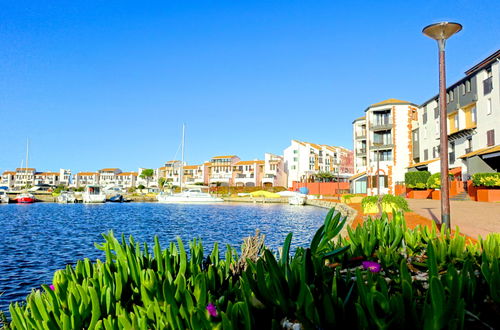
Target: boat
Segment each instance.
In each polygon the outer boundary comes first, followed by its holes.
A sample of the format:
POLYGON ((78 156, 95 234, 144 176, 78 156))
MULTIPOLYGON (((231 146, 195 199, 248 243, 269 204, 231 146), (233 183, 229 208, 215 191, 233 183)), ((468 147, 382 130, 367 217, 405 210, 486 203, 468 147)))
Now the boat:
POLYGON ((181 165, 179 174, 180 180, 179 179, 181 192, 176 194, 171 193, 167 194, 161 193, 157 195, 157 199, 159 203, 214 203, 223 202, 223 199, 210 195, 210 193, 202 191, 201 187, 193 187, 183 192, 183 186, 182 184, 183 180, 184 152, 185 130, 185 125, 183 125, 182 131, 181 154, 181 165))
POLYGON ((90 185, 86 186, 84 191, 82 194, 83 203, 105 203, 106 199, 106 195, 105 194, 101 192, 101 187, 96 185, 90 185))
POLYGON ((306 203, 306 199, 307 199, 306 195, 298 194, 295 195, 290 197, 289 198, 289 204, 292 205, 303 205, 306 203))
POLYGON ((9 203, 9 198, 7 192, 4 190, 0 190, 0 203, 9 203))
POLYGON ((57 195, 57 202, 60 203, 75 203, 76 201, 76 197, 74 192, 68 191, 62 191, 58 197, 57 195))
POLYGON ((24 193, 19 194, 16 198, 17 203, 34 203, 36 200, 35 196, 33 194, 26 192, 22 192, 24 193))
POLYGON ((117 194, 113 196, 108 199, 110 202, 121 203, 126 201, 122 194, 117 194))
POLYGON ((212 203, 223 202, 223 198, 218 198, 211 195, 209 193, 203 192, 201 188, 191 188, 187 190, 177 194, 159 194, 157 197, 158 202, 163 203, 212 203))

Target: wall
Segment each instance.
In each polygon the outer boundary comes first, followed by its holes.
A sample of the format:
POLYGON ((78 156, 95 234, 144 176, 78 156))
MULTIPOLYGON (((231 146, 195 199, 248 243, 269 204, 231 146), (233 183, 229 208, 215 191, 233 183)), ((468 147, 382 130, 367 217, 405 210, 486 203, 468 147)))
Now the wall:
POLYGON ((350 186, 349 182, 321 182, 307 183, 294 181, 292 184, 292 191, 296 191, 303 187, 307 187, 309 190, 309 194, 316 195, 333 195, 338 193, 337 188, 341 190, 349 190, 350 186))

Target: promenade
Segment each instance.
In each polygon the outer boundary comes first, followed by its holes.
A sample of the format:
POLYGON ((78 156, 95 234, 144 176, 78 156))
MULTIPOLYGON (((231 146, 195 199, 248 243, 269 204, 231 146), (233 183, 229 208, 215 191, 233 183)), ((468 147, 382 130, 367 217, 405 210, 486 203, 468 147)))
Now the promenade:
MULTIPOLYGON (((474 238, 478 238, 479 235, 483 237, 492 232, 500 233, 500 203, 492 203, 469 201, 450 201, 451 215, 451 226, 453 230, 458 225, 460 232, 474 238)), ((440 223, 440 201, 427 199, 407 199, 410 209, 414 212, 422 216, 440 223)))

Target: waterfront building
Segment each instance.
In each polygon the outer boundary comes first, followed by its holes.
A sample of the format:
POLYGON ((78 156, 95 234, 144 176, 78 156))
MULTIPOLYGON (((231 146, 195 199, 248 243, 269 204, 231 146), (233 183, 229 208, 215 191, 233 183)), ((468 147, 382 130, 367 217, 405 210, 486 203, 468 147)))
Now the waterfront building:
POLYGON ((351 150, 345 148, 299 141, 295 140, 291 140, 291 145, 284 150, 284 163, 287 175, 288 187, 292 187, 294 181, 299 182, 313 182, 319 172, 328 172, 333 174, 337 178, 341 180, 346 180, 352 175, 354 170, 353 163, 353 154, 351 150))
POLYGON ((60 184, 60 173, 58 172, 36 172, 35 174, 34 181, 34 185, 41 185, 43 184, 52 186, 56 186, 60 184))
POLYGON ((74 179, 73 185, 77 188, 81 187, 85 187, 87 185, 98 185, 100 182, 100 174, 97 172, 78 172, 74 179))
POLYGON ((236 187, 254 187, 262 185, 262 178, 264 170, 265 160, 252 160, 250 161, 239 161, 235 163, 232 168, 232 181, 236 187))
POLYGON ((220 186, 234 186, 233 173, 233 167, 236 163, 240 161, 240 157, 233 155, 229 155, 225 156, 218 156, 212 157, 208 165, 208 184, 220 184, 220 186))
POLYGON ((201 184, 206 185, 208 182, 208 163, 197 165, 187 165, 183 167, 184 172, 183 179, 183 184, 186 185, 192 184, 196 184, 200 185, 201 184))
POLYGON ((370 105, 365 111, 365 116, 353 120, 353 139, 355 159, 354 164, 355 175, 350 178, 352 193, 366 193, 370 195, 376 195, 380 184, 380 194, 394 194, 396 183, 403 181, 408 166, 412 164, 413 147, 412 142, 412 124, 417 115, 417 105, 410 102, 394 99, 390 99, 370 105), (377 183, 377 172, 380 180, 377 183))
POLYGON ((137 175, 135 181, 135 185, 137 186, 141 185, 148 188, 158 188, 158 183, 161 171, 162 168, 154 169, 153 170, 153 176, 149 178, 143 178, 141 177, 143 170, 149 169, 147 168, 139 168, 137 172, 137 175))
POLYGON ((116 175, 116 180, 117 184, 119 187, 128 189, 129 188, 136 187, 136 183, 138 175, 138 173, 136 172, 123 172, 116 175))
POLYGON ((14 189, 21 189, 26 187, 27 186, 33 186, 35 181, 35 176, 36 172, 35 168, 16 168, 16 173, 14 177, 14 189))
POLYGON ((100 173, 99 180, 100 185, 104 186, 104 187, 108 186, 112 186, 119 185, 118 180, 118 174, 122 173, 122 170, 118 168, 105 168, 98 171, 99 175, 100 173))
POLYGON ((60 169, 59 172, 59 184, 67 187, 70 186, 71 182, 71 170, 69 169, 60 169))
POLYGON ((15 185, 15 178, 16 172, 14 171, 4 171, 2 174, 0 185, 1 186, 5 186, 9 188, 9 189, 13 189, 15 185))
POLYGON ((287 176, 285 170, 285 164, 283 156, 276 155, 269 153, 265 153, 264 162, 264 173, 262 179, 262 186, 267 187, 273 187, 277 186, 282 187, 287 187, 287 176))
MULTIPOLYGON (((448 87, 446 99, 447 105, 449 164, 450 170, 454 176, 463 180, 469 180, 472 174, 480 172, 498 172, 500 168, 500 77, 499 73, 500 49, 493 54, 480 62, 465 72, 465 77, 448 87)), ((409 167, 409 171, 426 170, 435 173, 440 171, 439 155, 440 151, 438 94, 420 106, 417 120, 414 122, 413 139, 413 164, 409 167)))
POLYGON ((168 184, 176 186, 180 186, 180 171, 181 167, 186 165, 184 161, 184 163, 178 160, 170 160, 172 161, 167 161, 164 166, 159 168, 158 171, 158 177, 162 177, 165 178, 165 179, 168 184))

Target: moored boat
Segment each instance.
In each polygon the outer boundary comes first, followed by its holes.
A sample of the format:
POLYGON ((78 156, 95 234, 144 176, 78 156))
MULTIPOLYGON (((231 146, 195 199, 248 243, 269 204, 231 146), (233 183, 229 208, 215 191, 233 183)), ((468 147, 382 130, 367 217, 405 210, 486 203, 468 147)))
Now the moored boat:
POLYGON ((105 194, 101 192, 101 190, 100 186, 93 185, 90 185, 86 186, 84 191, 82 194, 82 198, 84 203, 104 203, 106 200, 106 196, 105 194))
POLYGON ((213 196, 208 193, 202 192, 201 188, 191 188, 186 191, 176 194, 159 194, 157 197, 158 202, 163 203, 212 203, 223 202, 223 199, 213 196))
POLYGON ((298 194, 295 195, 290 197, 289 200, 289 204, 292 205, 304 205, 306 202, 306 195, 298 194))
POLYGON ((6 192, 7 191, 1 190, 0 191, 0 203, 9 203, 9 198, 6 192))
POLYGON ((110 202, 121 203, 125 201, 124 196, 120 194, 117 194, 109 198, 109 200, 110 202))
POLYGON ((76 202, 76 198, 74 192, 68 191, 62 191, 58 197, 57 195, 57 202, 60 203, 74 203, 76 202))
POLYGON ((33 194, 26 192, 19 194, 16 198, 17 203, 34 203, 36 200, 35 196, 33 194))

